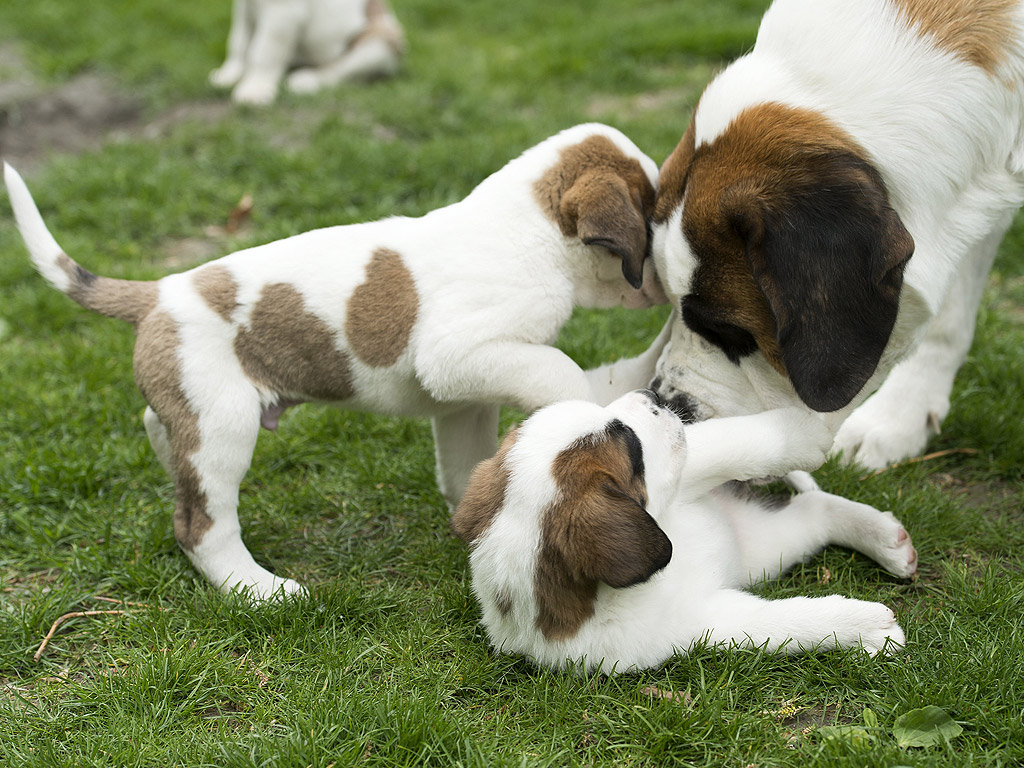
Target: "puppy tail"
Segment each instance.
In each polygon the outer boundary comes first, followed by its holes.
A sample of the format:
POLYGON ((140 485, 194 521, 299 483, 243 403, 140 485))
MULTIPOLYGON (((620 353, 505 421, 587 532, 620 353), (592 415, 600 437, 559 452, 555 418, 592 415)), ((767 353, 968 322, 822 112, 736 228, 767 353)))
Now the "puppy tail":
POLYGON ((23 179, 10 165, 3 162, 3 176, 18 228, 37 270, 50 284, 88 309, 136 324, 156 305, 158 292, 156 283, 113 279, 97 276, 80 266, 65 253, 50 233, 23 179))

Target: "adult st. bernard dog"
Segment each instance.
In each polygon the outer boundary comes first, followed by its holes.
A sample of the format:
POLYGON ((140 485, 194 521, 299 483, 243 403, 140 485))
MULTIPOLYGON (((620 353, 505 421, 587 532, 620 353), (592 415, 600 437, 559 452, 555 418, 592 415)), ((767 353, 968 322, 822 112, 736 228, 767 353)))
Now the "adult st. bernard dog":
POLYGON ((847 458, 874 468, 920 452, 948 412, 952 381, 971 344, 977 309, 996 248, 1024 197, 1024 11, 1019 0, 776 0, 765 15, 753 51, 732 64, 705 89, 683 139, 661 168, 653 248, 659 275, 680 309, 669 347, 660 362, 654 385, 661 395, 698 419, 797 405, 826 413, 847 458))

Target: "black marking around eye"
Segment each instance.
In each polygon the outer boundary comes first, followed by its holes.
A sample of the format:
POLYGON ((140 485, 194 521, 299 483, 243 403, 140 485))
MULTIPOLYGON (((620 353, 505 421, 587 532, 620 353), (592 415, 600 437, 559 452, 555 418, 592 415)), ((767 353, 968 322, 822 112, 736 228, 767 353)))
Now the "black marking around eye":
POLYGON ((634 476, 643 476, 644 472, 643 448, 640 440, 633 429, 620 420, 616 419, 609 423, 607 431, 610 436, 621 439, 625 444, 634 476))
POLYGON ((692 295, 682 298, 680 306, 683 321, 689 328, 723 351, 731 362, 738 364, 740 359, 757 351, 758 347, 753 335, 739 326, 714 318, 694 301, 692 295))

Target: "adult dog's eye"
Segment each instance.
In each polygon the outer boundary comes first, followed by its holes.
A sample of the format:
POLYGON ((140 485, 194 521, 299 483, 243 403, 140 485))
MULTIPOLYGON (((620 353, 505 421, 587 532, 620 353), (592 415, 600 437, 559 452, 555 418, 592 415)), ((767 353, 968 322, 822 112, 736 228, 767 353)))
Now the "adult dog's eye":
POLYGON ((684 297, 681 303, 681 312, 683 320, 688 327, 711 343, 720 348, 733 363, 738 363, 741 358, 756 351, 758 346, 752 334, 741 327, 718 318, 691 295, 684 297))

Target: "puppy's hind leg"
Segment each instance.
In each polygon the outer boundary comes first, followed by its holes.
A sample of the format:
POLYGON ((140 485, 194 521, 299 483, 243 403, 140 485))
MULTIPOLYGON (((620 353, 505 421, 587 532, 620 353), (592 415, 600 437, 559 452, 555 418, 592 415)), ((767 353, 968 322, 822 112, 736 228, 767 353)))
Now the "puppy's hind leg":
POLYGON ((168 431, 152 407, 147 406, 144 415, 144 423, 150 443, 158 459, 165 470, 172 479, 175 477, 173 452, 170 442, 168 431))
POLYGON ((476 464, 494 455, 497 449, 497 433, 500 407, 491 405, 474 405, 433 419, 432 424, 435 446, 438 485, 449 505, 454 509, 461 499, 467 485, 469 476, 476 464))
POLYGON ((915 574, 917 566, 917 555, 907 531, 892 514, 818 490, 797 495, 780 508, 770 509, 752 502, 738 502, 728 511, 739 547, 742 566, 751 583, 772 578, 832 543, 865 553, 892 574, 904 578, 915 574))

